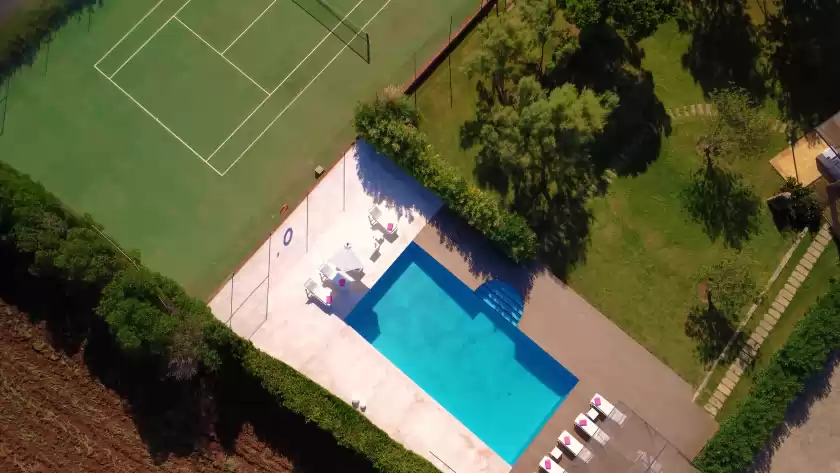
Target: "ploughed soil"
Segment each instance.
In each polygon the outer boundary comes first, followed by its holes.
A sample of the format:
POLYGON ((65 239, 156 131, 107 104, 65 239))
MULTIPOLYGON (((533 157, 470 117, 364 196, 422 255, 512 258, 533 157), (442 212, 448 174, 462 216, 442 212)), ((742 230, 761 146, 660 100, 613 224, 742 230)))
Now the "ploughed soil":
POLYGON ((188 448, 161 449, 155 442, 176 445, 183 442, 183 419, 173 419, 175 408, 144 413, 155 418, 138 421, 138 409, 117 392, 124 385, 135 393, 138 389, 134 382, 116 379, 117 390, 102 383, 101 377, 91 372, 89 347, 85 344, 72 352, 54 349, 52 337, 44 321, 34 324, 26 314, 0 300, 0 473, 104 472, 221 472, 230 473, 261 472, 293 472, 293 462, 261 441, 250 423, 239 423, 234 432, 219 433, 218 414, 213 422, 190 421, 188 448))

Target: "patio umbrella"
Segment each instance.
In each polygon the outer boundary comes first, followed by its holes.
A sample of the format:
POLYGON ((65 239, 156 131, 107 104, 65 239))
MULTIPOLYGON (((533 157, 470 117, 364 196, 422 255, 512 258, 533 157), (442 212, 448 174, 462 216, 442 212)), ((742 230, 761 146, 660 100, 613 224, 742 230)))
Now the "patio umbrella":
POLYGON ((341 270, 346 271, 363 270, 363 263, 355 254, 348 243, 344 248, 335 253, 330 259, 329 262, 341 270))

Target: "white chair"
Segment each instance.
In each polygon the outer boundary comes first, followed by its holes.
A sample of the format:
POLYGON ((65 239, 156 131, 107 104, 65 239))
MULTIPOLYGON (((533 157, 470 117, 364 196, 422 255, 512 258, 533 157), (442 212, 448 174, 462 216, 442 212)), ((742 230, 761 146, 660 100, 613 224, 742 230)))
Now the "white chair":
POLYGON ((346 287, 349 282, 353 280, 345 273, 339 270, 334 266, 329 263, 323 263, 319 269, 319 274, 323 282, 324 281, 328 281, 339 286, 341 288, 346 287))
POLYGON ((621 426, 627 417, 622 412, 615 408, 616 407, 597 392, 590 401, 591 406, 597 410, 606 417, 614 421, 621 426))
POLYGON ((553 460, 547 456, 544 456, 540 462, 539 467, 541 472, 554 473, 565 473, 565 470, 561 467, 553 460))
POLYGON ((572 456, 580 459, 585 463, 589 463, 593 457, 592 452, 586 448, 573 436, 569 432, 564 430, 561 434, 558 439, 559 444, 567 450, 572 456))
POLYGON ((595 424, 590 418, 583 414, 579 414, 575 420, 576 426, 586 434, 589 438, 593 439, 602 445, 606 445, 610 438, 609 435, 604 432, 598 427, 595 424))
POLYGON ((305 290, 308 297, 316 299, 326 306, 329 307, 332 303, 332 291, 328 288, 316 282, 310 278, 305 282, 305 290))
POLYGON ((371 223, 375 225, 377 224, 383 227, 387 234, 392 235, 397 233, 398 229, 398 218, 394 212, 386 212, 378 205, 374 205, 369 211, 369 219, 371 223))

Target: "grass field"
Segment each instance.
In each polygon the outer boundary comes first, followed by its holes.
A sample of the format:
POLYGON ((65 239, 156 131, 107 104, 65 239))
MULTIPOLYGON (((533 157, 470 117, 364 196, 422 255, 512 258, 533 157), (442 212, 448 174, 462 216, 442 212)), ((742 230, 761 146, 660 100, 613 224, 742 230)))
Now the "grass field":
MULTIPOLYGON (((606 195, 590 202, 594 219, 589 232, 590 239, 585 261, 570 271, 569 284, 610 319, 690 383, 697 385, 703 377, 704 368, 694 351, 694 341, 685 334, 685 322, 691 306, 699 302, 696 275, 701 266, 715 263, 735 250, 727 248, 719 241, 710 241, 699 224, 690 220, 681 205, 679 197, 691 173, 703 163, 696 150, 697 137, 703 132, 703 119, 696 117, 672 122, 672 133, 664 138, 659 155, 642 174, 614 179, 606 195)), ((478 37, 473 32, 451 56, 451 65, 445 62, 416 94, 421 116, 421 127, 429 136, 436 150, 458 168, 465 177, 474 179, 475 151, 460 149, 459 127, 474 115, 475 85, 460 71, 464 61, 478 46, 478 37)), ((692 38, 679 32, 674 23, 668 23, 640 44, 643 51, 642 67, 653 74, 655 94, 667 109, 706 102, 700 87, 682 66, 681 59, 692 38)), ((766 210, 762 208, 763 216, 760 232, 744 245, 741 256, 751 269, 759 285, 765 283, 792 242, 791 236, 778 234, 766 210)), ((768 144, 766 156, 751 160, 735 161, 732 165, 764 199, 777 191, 783 181, 766 161, 785 145, 785 137, 780 133, 768 144)))
POLYGON ((36 59, 12 78, 4 133, 0 140, 0 157, 43 184, 78 212, 90 213, 125 247, 139 249, 147 265, 180 281, 192 294, 206 297, 279 222, 282 205, 296 206, 314 182, 314 166, 333 164, 353 139, 352 107, 388 85, 411 80, 415 64, 427 61, 446 41, 451 23, 458 26, 475 13, 480 3, 474 0, 330 0, 336 15, 331 15, 315 0, 109 0, 93 14, 70 21, 36 59), (370 34, 370 61, 365 60, 365 52, 341 18, 370 34))

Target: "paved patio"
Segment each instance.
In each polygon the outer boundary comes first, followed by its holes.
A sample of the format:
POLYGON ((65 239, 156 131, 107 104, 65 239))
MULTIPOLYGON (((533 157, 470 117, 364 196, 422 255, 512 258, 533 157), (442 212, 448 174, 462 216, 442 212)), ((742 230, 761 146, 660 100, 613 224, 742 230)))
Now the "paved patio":
POLYGON ((224 285, 209 304, 217 318, 229 323, 236 333, 251 340, 258 348, 290 365, 350 404, 354 397, 367 403, 365 415, 393 438, 430 461, 444 472, 507 473, 511 467, 383 356, 343 320, 441 207, 440 200, 404 174, 388 159, 377 155, 365 144, 350 151, 319 183, 304 202, 290 214, 284 223, 250 258, 231 281, 224 285), (364 264, 364 273, 346 287, 333 289, 334 303, 327 307, 309 300, 304 291, 304 282, 310 278, 317 282, 319 265, 348 242, 364 264), (380 203, 399 214, 399 229, 396 236, 383 243, 379 253, 372 250, 373 237, 383 233, 381 228, 372 228, 368 220, 368 211, 374 203, 380 203))
MULTIPOLYGON (((596 391, 614 402, 624 402, 673 445, 684 457, 693 458, 717 429, 717 424, 706 412, 692 402, 693 389, 671 370, 623 332, 567 286, 546 271, 528 270, 513 265, 500 255, 476 232, 444 210, 438 213, 415 239, 417 243, 469 286, 475 289, 488 278, 505 280, 526 296, 525 312, 518 327, 579 378, 579 383, 546 424, 512 469, 514 473, 535 471, 540 458, 551 450, 563 430, 573 431, 575 417, 588 409, 589 400, 596 391)), ((593 462, 592 472, 596 470, 597 457, 593 462)), ((570 466, 565 458, 560 465, 570 466)))

